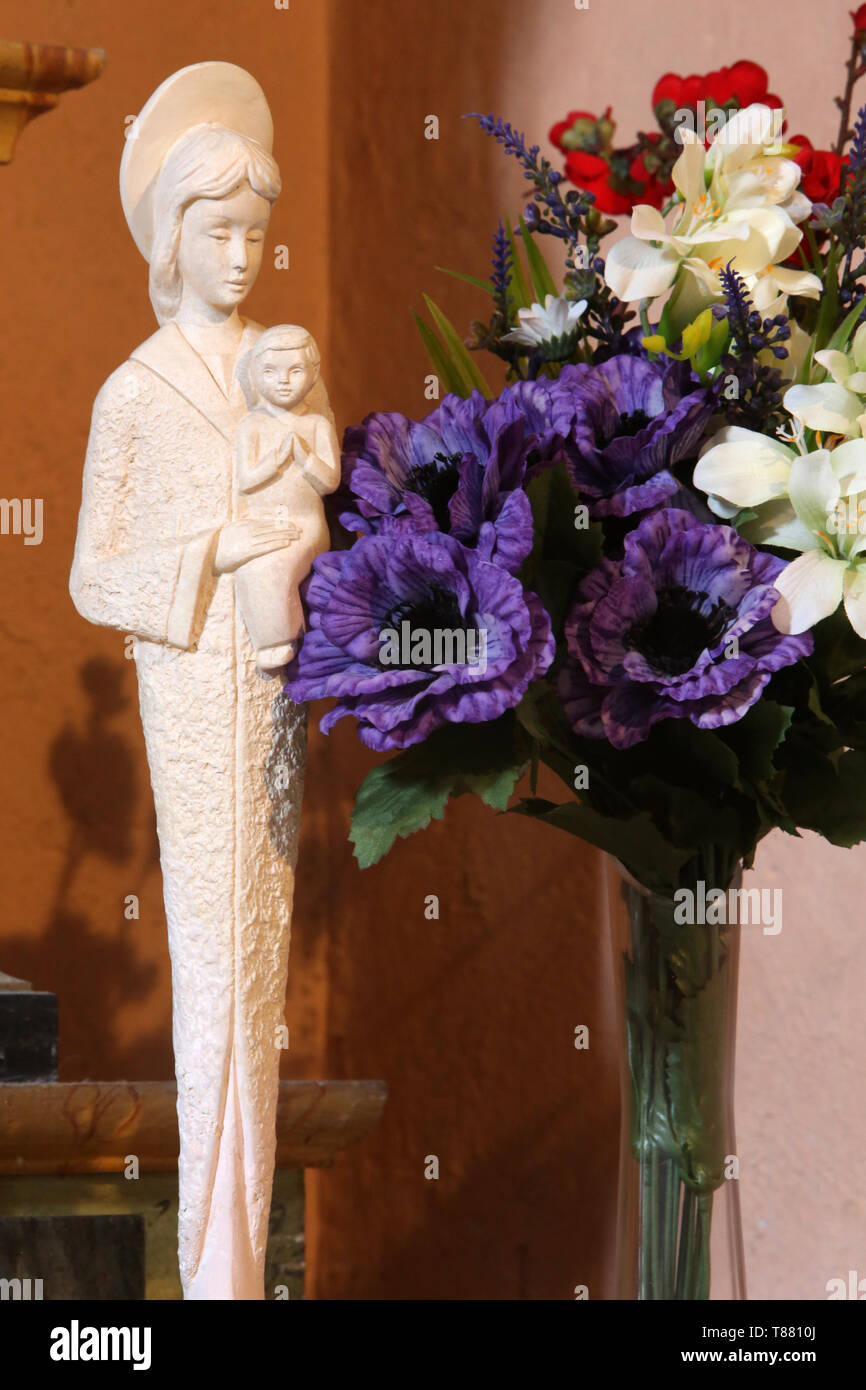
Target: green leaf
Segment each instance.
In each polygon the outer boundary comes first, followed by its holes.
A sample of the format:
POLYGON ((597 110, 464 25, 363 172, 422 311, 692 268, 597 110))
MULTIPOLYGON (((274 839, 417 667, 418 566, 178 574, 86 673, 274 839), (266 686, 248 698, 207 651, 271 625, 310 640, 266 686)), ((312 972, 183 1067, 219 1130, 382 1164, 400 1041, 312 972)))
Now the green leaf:
POLYGON ((792 708, 767 700, 762 700, 751 708, 742 719, 722 730, 720 735, 737 757, 739 763, 740 781, 755 786, 771 781, 776 772, 773 757, 775 751, 785 738, 791 723, 793 712, 792 708))
MULTIPOLYGON (((560 699, 545 681, 537 681, 530 686, 516 710, 517 719, 532 741, 532 751, 534 766, 541 760, 560 778, 570 791, 574 791, 576 767, 584 761, 575 747, 574 735, 565 718, 560 699)), ((531 793, 535 796, 535 780, 531 793)))
POLYGON ((740 819, 735 809, 729 805, 714 804, 692 788, 674 785, 664 777, 650 773, 633 780, 629 789, 630 795, 637 804, 651 815, 654 824, 675 846, 695 851, 708 844, 725 846, 737 851, 740 846, 740 819))
MULTIPOLYGON (((825 702, 832 718, 822 712, 823 716, 839 733, 839 747, 843 742, 847 747, 866 748, 866 671, 860 671, 837 683, 829 689, 825 702)), ((817 690, 814 695, 817 701, 817 690)))
POLYGON ((526 279, 521 256, 509 221, 506 217, 505 228, 512 255, 512 275, 510 289, 515 308, 530 307, 532 299, 526 279))
POLYGON ((737 757, 718 734, 712 731, 699 729, 687 719, 660 721, 652 731, 652 756, 654 765, 664 767, 669 780, 675 783, 715 791, 732 787, 736 784, 739 768, 737 757))
POLYGON ((531 278, 537 301, 543 305, 547 294, 557 297, 557 289, 555 283, 543 257, 535 241, 521 217, 519 223, 522 240, 525 250, 531 278))
POLYGON ((657 327, 657 331, 665 340, 669 347, 677 340, 679 335, 674 331, 672 324, 672 314, 670 306, 670 300, 667 300, 662 310, 657 327))
POLYGON ((485 292, 486 294, 491 295, 493 291, 493 287, 490 281, 485 282, 478 278, 468 274, 439 266, 434 266, 435 269, 447 275, 469 284, 485 292))
POLYGON ((556 804, 536 798, 526 798, 513 807, 512 811, 557 827, 615 856, 623 862, 639 881, 652 888, 666 888, 676 883, 679 870, 689 857, 690 852, 671 845, 659 831, 650 815, 646 813, 627 819, 607 817, 578 802, 556 804))
POLYGON ((850 847, 866 839, 866 752, 854 750, 842 753, 835 762, 810 745, 807 740, 795 738, 786 770, 783 789, 785 805, 798 826, 814 830, 834 844, 850 847))
POLYGON ((520 573, 525 586, 538 594, 550 615, 555 633, 560 631, 576 584, 581 575, 595 566, 601 558, 602 529, 596 522, 584 527, 576 525, 576 507, 580 505, 563 462, 530 480, 526 488, 533 514, 533 548, 520 573))
POLYGON ((368 868, 382 858, 397 840, 426 827, 434 819, 442 819, 448 798, 473 793, 494 810, 505 811, 515 784, 527 762, 525 743, 512 712, 484 725, 451 724, 437 730, 426 742, 399 753, 370 771, 356 794, 350 836, 360 868, 368 868))
POLYGON ((447 349, 454 367, 463 379, 466 389, 460 393, 467 397, 473 389, 478 389, 487 400, 491 399, 493 394, 463 341, 447 317, 431 297, 425 294, 423 298, 438 331, 447 349))
POLYGON ((862 300, 855 304, 832 336, 828 344, 829 349, 844 351, 848 348, 848 341, 853 329, 863 314, 864 307, 862 300))
POLYGON ((356 794, 350 836, 360 868, 364 869, 378 862, 391 848, 398 837, 405 837, 427 826, 432 819, 441 819, 450 793, 448 782, 431 775, 422 776, 420 769, 414 769, 409 753, 399 755, 374 768, 368 773, 356 794))
POLYGON ((447 392, 452 392, 464 397, 471 393, 465 391, 463 379, 449 359, 439 339, 430 327, 413 309, 413 317, 427 352, 435 371, 447 392))
POLYGON ((855 673, 866 667, 866 642, 853 630, 844 608, 840 606, 834 614, 817 624, 814 630, 815 648, 812 665, 817 672, 829 682, 834 682, 845 676, 855 673))

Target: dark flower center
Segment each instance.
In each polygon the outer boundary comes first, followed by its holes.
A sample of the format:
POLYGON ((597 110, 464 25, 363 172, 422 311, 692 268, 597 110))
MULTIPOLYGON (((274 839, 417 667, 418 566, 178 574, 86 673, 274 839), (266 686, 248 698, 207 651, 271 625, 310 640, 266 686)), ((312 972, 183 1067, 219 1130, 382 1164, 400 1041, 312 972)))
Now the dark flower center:
POLYGON ((410 471, 404 484, 404 490, 411 491, 428 501, 433 511, 437 525, 441 531, 448 532, 450 528, 450 517, 448 506, 459 484, 459 465, 462 456, 458 453, 449 456, 439 451, 432 461, 414 466, 410 471))
POLYGON ((679 585, 658 591, 658 605, 655 613, 645 623, 636 625, 626 634, 625 645, 640 652, 651 667, 666 675, 681 675, 691 669, 703 651, 717 644, 736 613, 722 598, 708 605, 708 593, 701 591, 691 591, 679 585))
MULTIPOLYGON (((402 623, 408 622, 410 631, 410 641, 413 635, 432 634, 444 631, 469 631, 459 608, 456 596, 452 591, 434 581, 429 584, 424 592, 398 603, 389 611, 382 624, 382 630, 393 629, 403 639, 402 623)), ((430 662, 418 658, 417 653, 408 656, 404 664, 422 670, 431 670, 437 663, 434 642, 430 662)), ((378 663, 383 669, 388 664, 380 659, 378 663)))
POLYGON ((606 435, 602 444, 610 443, 613 439, 623 437, 633 437, 651 423, 651 417, 641 408, 628 413, 620 414, 613 427, 606 435))

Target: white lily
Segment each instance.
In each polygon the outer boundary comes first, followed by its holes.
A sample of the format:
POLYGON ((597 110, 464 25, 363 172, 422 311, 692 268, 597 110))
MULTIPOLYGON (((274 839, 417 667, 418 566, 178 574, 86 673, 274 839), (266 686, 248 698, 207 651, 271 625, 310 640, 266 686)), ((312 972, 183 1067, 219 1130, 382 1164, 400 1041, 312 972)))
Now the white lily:
MULTIPOLYGON (((778 439, 736 427, 726 427, 715 436, 695 467, 694 483, 710 495, 710 506, 717 514, 731 516, 741 508, 755 509, 758 518, 739 527, 751 541, 802 552, 773 581, 781 596, 772 614, 775 627, 786 633, 801 633, 834 612, 842 600, 851 625, 860 636, 866 637, 866 438, 846 440, 831 450, 797 451, 778 439)), ((799 444, 802 435, 794 428, 790 437, 799 444)))
POLYGON ((745 282, 755 304, 765 315, 783 311, 788 294, 818 297, 822 287, 818 276, 782 265, 803 237, 797 224, 809 215, 812 205, 799 190, 800 167, 780 154, 773 130, 776 118, 771 108, 758 104, 736 113, 718 133, 708 151, 694 133, 683 129, 684 148, 672 171, 679 215, 670 232, 659 210, 644 204, 633 208, 630 235, 614 244, 607 257, 605 279, 617 297, 626 301, 656 297, 675 285, 671 314, 678 325, 692 320, 701 309, 721 296, 718 272, 730 262, 745 282))
POLYGON ((517 309, 518 325, 503 336, 503 341, 510 341, 533 349, 542 346, 555 348, 567 347, 577 330, 578 323, 587 306, 587 300, 573 301, 547 293, 544 305, 535 302, 528 308, 517 309))

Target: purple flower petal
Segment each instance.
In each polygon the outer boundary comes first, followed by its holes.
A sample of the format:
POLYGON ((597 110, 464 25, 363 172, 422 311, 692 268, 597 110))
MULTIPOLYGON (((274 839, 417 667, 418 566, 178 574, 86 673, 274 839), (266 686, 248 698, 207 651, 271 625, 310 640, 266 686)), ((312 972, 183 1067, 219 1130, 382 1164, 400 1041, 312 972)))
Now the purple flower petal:
POLYGON ((559 677, 559 688, 568 717, 576 731, 592 738, 606 737, 617 749, 630 747, 646 738, 654 724, 667 718, 687 718, 699 728, 716 728, 739 720, 757 700, 774 673, 812 652, 812 635, 787 636, 776 630, 770 615, 779 597, 771 582, 784 563, 754 548, 729 526, 706 524, 687 512, 669 508, 650 513, 626 537, 621 560, 605 560, 580 584, 577 599, 565 626, 568 655, 559 677))

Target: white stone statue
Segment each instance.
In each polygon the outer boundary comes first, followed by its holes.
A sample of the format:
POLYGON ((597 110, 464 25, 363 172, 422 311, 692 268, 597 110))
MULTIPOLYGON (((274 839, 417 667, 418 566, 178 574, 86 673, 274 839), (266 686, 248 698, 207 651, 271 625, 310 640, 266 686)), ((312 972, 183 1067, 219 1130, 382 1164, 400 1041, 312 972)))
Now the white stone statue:
POLYGON ((236 438, 236 475, 242 515, 262 517, 283 515, 297 527, 295 543, 249 561, 235 572, 235 593, 261 670, 280 670, 293 656, 303 628, 303 613, 297 586, 310 570, 313 558, 330 544, 322 497, 336 488, 340 477, 339 445, 331 417, 311 410, 306 403, 319 377, 320 357, 312 335, 295 325, 283 325, 264 331, 239 365, 239 374, 251 410, 239 426, 236 438))
POLYGON ((291 652, 302 626, 297 586, 315 554, 329 544, 320 495, 337 486, 339 467, 333 424, 313 342, 302 330, 281 328, 257 350, 263 330, 237 312, 257 277, 272 204, 281 190, 268 105, 255 79, 235 65, 213 62, 186 67, 160 86, 130 128, 121 168, 121 200, 132 235, 150 267, 150 296, 161 327, 106 381, 95 402, 70 590, 78 612, 91 621, 134 634, 141 712, 156 807, 173 983, 173 1027, 180 1139, 179 1262, 186 1299, 261 1299, 275 1148, 275 1115, 305 746, 305 715, 260 668, 273 672, 291 652), (240 377, 262 408, 249 415, 240 377))

